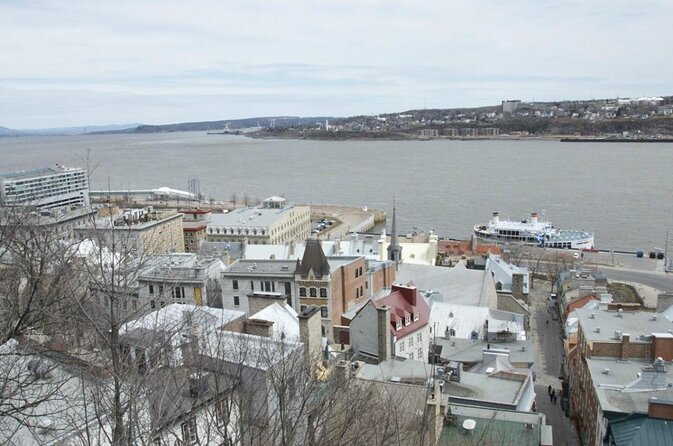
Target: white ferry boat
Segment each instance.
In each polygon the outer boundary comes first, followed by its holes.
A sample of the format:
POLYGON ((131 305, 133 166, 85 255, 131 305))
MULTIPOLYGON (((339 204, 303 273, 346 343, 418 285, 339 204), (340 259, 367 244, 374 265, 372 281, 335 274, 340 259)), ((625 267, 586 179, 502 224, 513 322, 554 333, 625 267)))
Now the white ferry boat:
POLYGON ((556 228, 549 222, 540 220, 537 213, 532 213, 529 219, 518 221, 500 220, 498 212, 494 212, 491 220, 485 225, 474 225, 474 236, 479 242, 502 244, 507 242, 553 248, 582 249, 594 249, 594 234, 590 232, 570 230, 560 230, 556 228))

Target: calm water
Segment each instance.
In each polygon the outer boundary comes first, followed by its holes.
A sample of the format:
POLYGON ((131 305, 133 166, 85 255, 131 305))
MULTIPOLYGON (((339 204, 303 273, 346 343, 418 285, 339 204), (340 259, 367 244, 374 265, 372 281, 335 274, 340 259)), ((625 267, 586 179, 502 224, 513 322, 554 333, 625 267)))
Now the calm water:
POLYGON ((502 217, 523 218, 532 211, 544 209, 546 217, 560 228, 589 230, 596 232, 596 247, 651 250, 655 247, 664 248, 667 230, 673 230, 673 144, 566 144, 550 141, 520 141, 337 142, 257 140, 234 136, 206 135, 202 133, 173 133, 169 134, 15 138, 0 138, 0 172, 39 167, 56 163, 85 166, 88 151, 91 164, 95 166, 91 189, 128 189, 142 189, 166 186, 186 190, 189 177, 199 177, 202 192, 217 199, 230 199, 233 194, 264 198, 271 195, 284 195, 294 202, 331 203, 390 208, 395 196, 401 230, 434 228, 444 237, 467 237, 474 224, 487 221, 492 211, 500 211, 502 217))

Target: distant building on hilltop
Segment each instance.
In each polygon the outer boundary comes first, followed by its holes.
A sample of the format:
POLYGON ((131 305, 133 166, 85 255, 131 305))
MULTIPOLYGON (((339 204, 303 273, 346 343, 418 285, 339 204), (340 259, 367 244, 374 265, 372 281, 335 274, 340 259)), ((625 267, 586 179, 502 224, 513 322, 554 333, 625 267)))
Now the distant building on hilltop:
POLYGON ((507 113, 512 114, 516 112, 520 106, 521 104, 521 100, 503 100, 502 103, 502 113, 505 114, 507 113))

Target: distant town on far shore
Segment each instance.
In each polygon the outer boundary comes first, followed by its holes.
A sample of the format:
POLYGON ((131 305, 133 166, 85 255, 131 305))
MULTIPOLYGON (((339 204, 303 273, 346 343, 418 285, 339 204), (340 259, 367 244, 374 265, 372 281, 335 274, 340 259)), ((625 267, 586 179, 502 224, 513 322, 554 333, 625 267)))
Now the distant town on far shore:
POLYGON ((189 131, 205 131, 212 135, 237 134, 261 138, 315 139, 322 140, 369 139, 490 139, 559 138, 565 141, 646 141, 666 142, 673 141, 673 96, 552 101, 548 102, 526 102, 518 99, 504 100, 498 105, 470 108, 419 109, 400 112, 346 117, 308 117, 282 116, 179 123, 162 125, 126 124, 26 130, 17 130, 0 127, 0 137, 39 135, 105 134, 114 133, 155 133, 189 131))

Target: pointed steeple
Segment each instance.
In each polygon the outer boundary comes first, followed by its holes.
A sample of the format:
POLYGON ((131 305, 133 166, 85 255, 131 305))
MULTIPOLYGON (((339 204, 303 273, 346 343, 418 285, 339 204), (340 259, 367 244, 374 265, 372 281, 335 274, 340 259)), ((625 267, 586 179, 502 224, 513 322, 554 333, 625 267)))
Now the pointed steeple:
POLYGON ((396 266, 400 264, 401 258, 401 253, 402 249, 399 243, 398 235, 397 230, 396 215, 396 211, 395 200, 393 203, 393 210, 391 232, 391 240, 390 244, 387 249, 388 251, 388 260, 396 262, 396 266))
POLYGON ((324 276, 329 276, 330 272, 330 267, 319 240, 315 238, 309 238, 306 242, 306 244, 303 256, 301 260, 297 265, 297 269, 294 273, 298 273, 302 278, 308 277, 311 270, 316 278, 320 278, 324 276))

